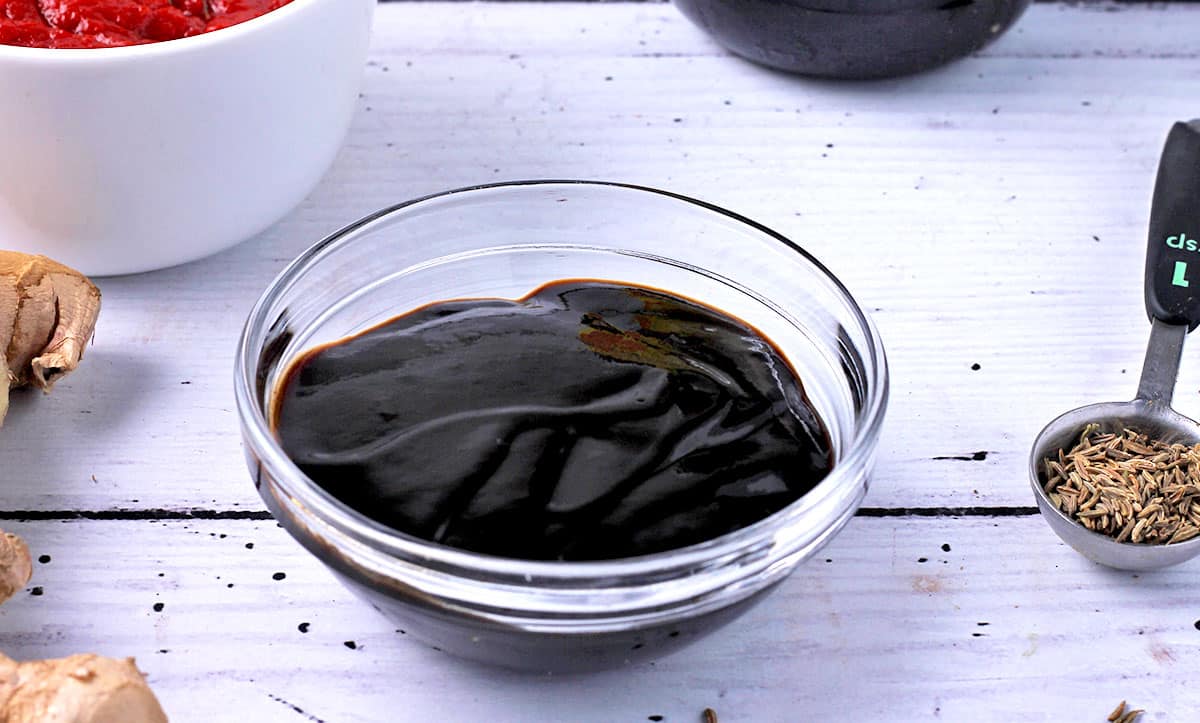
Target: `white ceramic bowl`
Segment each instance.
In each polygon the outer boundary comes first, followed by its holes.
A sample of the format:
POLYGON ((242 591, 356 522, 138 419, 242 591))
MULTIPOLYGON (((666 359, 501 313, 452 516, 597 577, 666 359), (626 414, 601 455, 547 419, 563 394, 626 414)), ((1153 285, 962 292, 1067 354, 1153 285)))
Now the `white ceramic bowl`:
POLYGON ((333 161, 354 112, 367 52, 375 0, 294 0, 290 4, 242 24, 189 38, 129 47, 93 49, 49 49, 0 46, 0 247, 45 254, 91 275, 107 275, 148 271, 204 257, 251 237, 284 216, 310 192, 333 161))

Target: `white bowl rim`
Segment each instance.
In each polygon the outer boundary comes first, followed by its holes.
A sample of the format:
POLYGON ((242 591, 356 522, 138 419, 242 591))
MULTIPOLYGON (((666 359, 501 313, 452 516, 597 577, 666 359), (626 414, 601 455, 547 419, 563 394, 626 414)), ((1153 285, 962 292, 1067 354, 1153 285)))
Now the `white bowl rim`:
POLYGON ((275 22, 283 22, 287 17, 303 11, 307 6, 322 2, 344 2, 348 0, 291 0, 288 4, 234 25, 188 37, 131 45, 95 48, 47 48, 0 44, 0 61, 13 60, 54 63, 95 63, 105 61, 118 61, 138 57, 203 52, 206 47, 234 41, 235 37, 254 33, 275 22))

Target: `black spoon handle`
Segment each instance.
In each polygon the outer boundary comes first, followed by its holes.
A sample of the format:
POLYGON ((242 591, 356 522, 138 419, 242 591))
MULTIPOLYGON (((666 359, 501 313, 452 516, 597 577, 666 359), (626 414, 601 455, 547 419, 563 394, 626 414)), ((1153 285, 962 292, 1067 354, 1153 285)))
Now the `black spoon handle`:
POLYGON ((1151 210, 1146 268, 1145 296, 1147 311, 1151 318, 1173 325, 1186 325, 1189 332, 1200 324, 1200 120, 1175 123, 1168 135, 1160 161, 1151 210))

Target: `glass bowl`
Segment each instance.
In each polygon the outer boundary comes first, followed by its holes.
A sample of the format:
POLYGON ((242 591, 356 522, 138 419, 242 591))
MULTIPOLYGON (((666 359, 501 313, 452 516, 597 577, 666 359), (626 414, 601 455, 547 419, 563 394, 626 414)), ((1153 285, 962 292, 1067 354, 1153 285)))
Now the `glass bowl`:
POLYGON ((272 513, 293 536, 361 596, 411 634, 446 652, 486 663, 539 672, 569 672, 614 667, 663 654, 718 628, 744 611, 828 541, 852 517, 865 494, 889 391, 885 355, 876 331, 842 284, 808 253, 779 234, 715 206, 662 191, 620 184, 570 181, 537 181, 480 186, 439 194, 386 209, 337 232, 303 253, 271 283, 249 315, 237 352, 235 390, 248 464, 256 487, 272 513), (470 553, 418 539, 383 526, 339 502, 303 474, 287 457, 267 423, 271 400, 282 374, 305 349, 344 338, 429 302, 464 297, 519 297, 549 281, 574 278, 608 279, 659 288, 703 302, 749 322, 775 343, 799 374, 811 403, 825 422, 833 444, 835 469, 795 503, 749 527, 696 545, 639 557, 589 562, 539 562, 470 553))

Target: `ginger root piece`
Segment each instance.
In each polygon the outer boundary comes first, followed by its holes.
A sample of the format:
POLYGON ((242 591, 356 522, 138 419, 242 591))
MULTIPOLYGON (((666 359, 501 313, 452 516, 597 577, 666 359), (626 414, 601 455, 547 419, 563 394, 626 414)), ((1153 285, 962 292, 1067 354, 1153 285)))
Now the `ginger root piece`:
POLYGON ((0 653, 0 723, 167 723, 167 717, 131 657, 121 660, 90 654, 73 655, 63 658, 31 661, 19 663, 0 653))
MULTIPOLYGON (((81 273, 45 257, 0 250, 0 425, 7 411, 10 387, 35 386, 47 392, 57 379, 76 368, 93 333, 100 306, 100 290, 81 273)), ((131 657, 121 660, 90 654, 80 654, 58 659, 17 662, 0 653, 0 723, 166 723, 167 717, 131 657)), ((0 532, 0 603, 26 585, 32 574, 31 554, 18 536, 0 532)))
POLYGON ((57 379, 76 368, 93 333, 100 306, 100 291, 87 277, 70 268, 43 256, 0 250, 0 425, 7 411, 9 389, 30 385, 48 391, 57 379))
POLYGON ((0 532, 0 603, 7 600, 28 583, 32 575, 32 560, 27 546, 21 538, 12 533, 0 532))
MULTIPOLYGON (((166 723, 167 717, 131 657, 121 660, 90 654, 80 654, 58 659, 38 660, 19 663, 0 653, 0 723, 166 723)), ((27 546, 17 535, 0 532, 0 602, 5 601, 31 580, 32 562, 27 546)))

